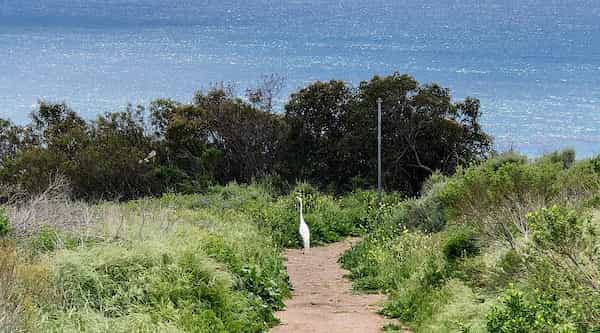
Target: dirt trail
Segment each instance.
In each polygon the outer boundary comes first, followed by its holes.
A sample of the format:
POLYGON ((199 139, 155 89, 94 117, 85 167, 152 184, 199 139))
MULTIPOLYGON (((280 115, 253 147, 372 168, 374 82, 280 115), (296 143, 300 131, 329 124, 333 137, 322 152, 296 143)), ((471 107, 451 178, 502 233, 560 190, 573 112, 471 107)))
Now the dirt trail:
POLYGON ((343 276, 348 272, 343 270, 338 263, 338 258, 358 240, 353 238, 348 240, 323 247, 312 248, 308 253, 302 254, 301 250, 288 250, 286 254, 287 268, 294 290, 292 299, 286 301, 287 309, 276 314, 282 324, 272 329, 270 333, 307 333, 322 332, 326 333, 349 332, 359 332, 363 333, 380 332, 383 326, 391 322, 380 316, 376 312, 385 298, 383 295, 361 295, 353 293, 351 283, 343 276))

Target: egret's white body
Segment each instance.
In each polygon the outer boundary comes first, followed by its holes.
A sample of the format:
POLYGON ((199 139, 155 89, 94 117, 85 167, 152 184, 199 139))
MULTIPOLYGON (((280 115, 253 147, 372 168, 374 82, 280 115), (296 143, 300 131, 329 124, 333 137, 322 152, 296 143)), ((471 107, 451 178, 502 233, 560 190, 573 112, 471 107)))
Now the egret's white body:
POLYGON ((297 198, 300 204, 300 219, 299 232, 303 242, 304 249, 305 251, 310 249, 310 232, 309 228, 304 219, 303 214, 303 204, 302 199, 299 197, 297 198))

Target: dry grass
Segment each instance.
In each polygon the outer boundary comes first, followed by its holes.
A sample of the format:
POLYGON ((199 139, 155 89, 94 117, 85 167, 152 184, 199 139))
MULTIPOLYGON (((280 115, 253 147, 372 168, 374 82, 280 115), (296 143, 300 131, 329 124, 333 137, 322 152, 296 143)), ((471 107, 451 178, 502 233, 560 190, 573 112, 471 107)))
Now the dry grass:
POLYGON ((99 218, 94 208, 87 203, 70 200, 70 189, 65 177, 57 176, 52 178, 47 189, 41 193, 30 197, 22 196, 18 199, 11 199, 7 205, 7 212, 16 236, 25 236, 34 234, 39 231, 41 227, 46 226, 52 227, 61 230, 70 230, 87 229, 98 221, 99 218))
POLYGON ((17 270, 18 260, 16 248, 10 243, 6 241, 0 241, 0 327, 0 332, 12 332, 17 330, 19 314, 22 308, 18 292, 17 277, 17 270))

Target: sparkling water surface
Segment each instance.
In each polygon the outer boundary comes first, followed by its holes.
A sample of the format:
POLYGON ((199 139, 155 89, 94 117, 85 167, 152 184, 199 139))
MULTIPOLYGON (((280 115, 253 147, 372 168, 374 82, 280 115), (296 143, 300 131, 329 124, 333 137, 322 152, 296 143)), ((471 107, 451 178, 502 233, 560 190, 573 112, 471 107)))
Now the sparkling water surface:
POLYGON ((286 87, 279 102, 283 103, 290 92, 314 80, 343 79, 355 84, 376 74, 409 73, 423 83, 436 82, 451 88, 456 99, 471 96, 481 99, 485 129, 494 136, 498 149, 515 148, 532 156, 564 147, 576 148, 580 157, 600 153, 600 2, 593 0, 372 0, 327 1, 323 0, 197 0, 0 0, 0 116, 23 123, 38 100, 65 101, 90 119, 99 113, 119 109, 128 103, 143 104, 162 96, 188 102, 196 89, 206 88, 211 82, 234 81, 241 92, 263 74, 276 73, 286 77, 286 87))

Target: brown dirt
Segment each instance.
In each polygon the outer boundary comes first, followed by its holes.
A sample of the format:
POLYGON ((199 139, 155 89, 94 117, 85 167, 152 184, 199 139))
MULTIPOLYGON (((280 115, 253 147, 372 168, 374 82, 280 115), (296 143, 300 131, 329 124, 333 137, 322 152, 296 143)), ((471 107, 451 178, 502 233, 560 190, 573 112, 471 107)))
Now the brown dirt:
POLYGON ((276 314, 282 324, 272 329, 270 333, 316 333, 359 332, 363 333, 378 332, 388 323, 395 323, 380 316, 376 312, 385 299, 383 295, 353 293, 351 283, 343 276, 348 273, 338 265, 338 258, 354 243, 358 243, 359 239, 348 239, 341 242, 322 247, 313 248, 304 255, 301 250, 288 250, 286 256, 288 272, 294 289, 292 298, 286 302, 287 309, 276 314))

